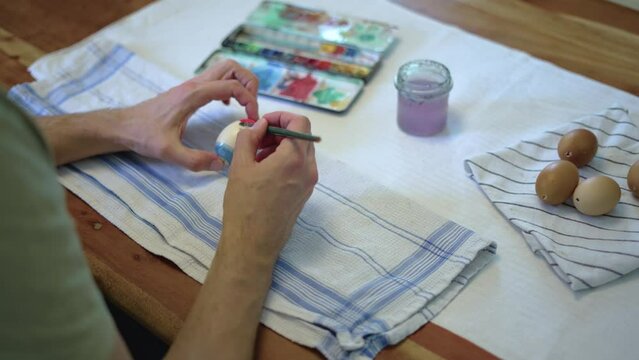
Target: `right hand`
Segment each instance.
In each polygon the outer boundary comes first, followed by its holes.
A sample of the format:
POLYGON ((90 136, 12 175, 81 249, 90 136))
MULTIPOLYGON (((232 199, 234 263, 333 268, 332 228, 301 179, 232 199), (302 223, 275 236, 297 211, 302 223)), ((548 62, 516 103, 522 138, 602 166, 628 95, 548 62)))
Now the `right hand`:
POLYGON ((240 131, 236 141, 233 159, 229 172, 229 179, 224 199, 223 232, 221 247, 238 252, 239 258, 251 262, 273 266, 281 250, 288 239, 298 216, 311 194, 318 179, 318 175, 313 142, 279 137, 267 133, 267 126, 271 125, 295 131, 309 133, 311 129, 310 122, 306 117, 285 112, 275 112, 266 115, 250 128, 240 131))
POLYGON ((266 115, 250 128, 241 130, 237 137, 224 200, 224 207, 222 236, 206 280, 184 326, 171 348, 167 358, 202 358, 214 353, 223 359, 251 359, 263 304, 271 284, 273 268, 280 252, 289 237, 294 224, 305 203, 309 198, 318 179, 313 143, 307 141, 276 137, 266 133, 268 124, 296 131, 310 132, 310 123, 306 117, 280 112, 266 115))

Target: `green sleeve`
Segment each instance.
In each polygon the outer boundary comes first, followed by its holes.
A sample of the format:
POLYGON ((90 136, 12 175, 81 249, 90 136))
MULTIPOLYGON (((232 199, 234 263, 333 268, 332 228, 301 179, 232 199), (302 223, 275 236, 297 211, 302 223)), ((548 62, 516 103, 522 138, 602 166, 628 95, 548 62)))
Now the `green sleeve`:
POLYGON ((4 93, 0 93, 0 359, 106 359, 110 357, 114 344, 116 330, 105 304, 95 284, 85 261, 74 225, 67 211, 63 191, 56 178, 55 168, 48 150, 33 122, 8 100, 4 93))

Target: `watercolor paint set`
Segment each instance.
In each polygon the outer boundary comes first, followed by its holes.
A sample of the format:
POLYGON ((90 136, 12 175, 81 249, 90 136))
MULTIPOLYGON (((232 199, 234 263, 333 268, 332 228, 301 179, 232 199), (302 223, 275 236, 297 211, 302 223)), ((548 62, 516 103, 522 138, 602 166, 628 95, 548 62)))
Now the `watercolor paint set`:
POLYGON ((293 101, 316 107, 338 112, 346 111, 364 87, 363 79, 344 77, 321 71, 313 71, 304 66, 277 62, 264 57, 238 52, 227 49, 220 49, 213 53, 207 60, 205 68, 210 64, 227 59, 235 60, 243 66, 251 70, 259 79, 259 94, 293 101))
POLYGON ((380 63, 384 54, 395 40, 395 26, 363 19, 333 15, 323 11, 304 8, 280 2, 265 1, 249 16, 247 20, 224 39, 222 47, 211 54, 195 72, 201 72, 215 62, 226 59, 232 59, 253 71, 260 80, 259 94, 284 99, 336 112, 346 111, 355 100, 380 63))
POLYGON ((315 40, 267 29, 261 29, 245 26, 241 26, 223 41, 223 47, 229 48, 239 52, 245 52, 277 61, 305 66, 313 70, 325 71, 366 80, 373 72, 381 57, 379 53, 360 51, 354 48, 315 40))
POLYGON ((394 41, 395 27, 381 22, 332 14, 322 10, 309 9, 275 1, 265 1, 260 4, 257 9, 250 14, 246 22, 250 25, 275 29, 293 34, 319 39, 340 44, 349 45, 362 49, 375 51, 381 53, 385 51, 394 41))

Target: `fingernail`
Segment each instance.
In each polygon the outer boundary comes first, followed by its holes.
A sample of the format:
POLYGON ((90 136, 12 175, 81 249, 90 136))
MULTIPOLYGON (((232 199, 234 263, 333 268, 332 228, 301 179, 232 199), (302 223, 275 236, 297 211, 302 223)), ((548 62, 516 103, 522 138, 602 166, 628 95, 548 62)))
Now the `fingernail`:
POLYGON ((240 125, 242 125, 246 127, 253 127, 251 126, 255 125, 256 121, 249 118, 245 118, 245 119, 240 120, 240 125))
POLYGON ((260 119, 256 121, 252 127, 253 128, 261 127, 262 125, 266 120, 265 118, 260 118, 260 119))

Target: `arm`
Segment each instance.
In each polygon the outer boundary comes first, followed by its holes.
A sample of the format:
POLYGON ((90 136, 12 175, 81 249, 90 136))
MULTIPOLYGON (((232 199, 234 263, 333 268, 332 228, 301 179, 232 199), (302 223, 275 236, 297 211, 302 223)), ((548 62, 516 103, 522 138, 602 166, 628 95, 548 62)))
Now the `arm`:
POLYGON ((206 170, 220 170, 223 164, 214 153, 188 148, 182 144, 181 139, 184 128, 188 119, 197 109, 214 100, 228 101, 233 97, 246 108, 247 115, 253 119, 258 119, 258 109, 256 97, 258 83, 254 75, 234 62, 228 61, 216 65, 200 75, 159 95, 154 98, 128 108, 96 111, 85 113, 45 117, 38 118, 37 121, 52 150, 56 164, 60 165, 92 156, 108 153, 131 150, 143 155, 175 163, 195 171, 206 170))
POLYGON ((113 110, 102 110, 85 113, 43 117, 37 119, 38 124, 53 151, 55 163, 60 165, 96 155, 128 150, 119 139, 118 129, 126 115, 126 109, 115 109, 113 110))
MULTIPOLYGON (((239 134, 224 203, 224 229, 218 250, 206 280, 185 324, 168 353, 168 357, 178 358, 219 356, 219 358, 248 359, 252 356, 255 338, 264 300, 270 286, 273 267, 281 249, 288 238, 297 217, 317 181, 317 174, 313 144, 305 141, 278 138, 265 133, 268 124, 303 132, 310 132, 310 124, 307 118, 286 113, 272 113, 239 134), (270 211, 282 207, 283 203, 288 211, 270 211)), ((226 63, 221 67, 215 68, 150 100, 126 109, 97 111, 90 113, 40 118, 39 123, 53 151, 58 165, 86 157, 110 152, 131 150, 140 154, 180 164, 193 170, 218 169, 222 166, 215 154, 185 147, 180 140, 187 118, 200 107, 213 100, 227 101, 232 97, 245 107, 249 118, 257 119, 257 80, 251 73, 234 63, 226 63)), ((127 347, 118 338, 113 348, 113 358, 124 356, 127 347)))
POLYGON ((183 328, 178 335, 169 352, 168 358, 196 358, 215 357, 223 359, 252 359, 255 338, 264 300, 270 287, 273 268, 280 251, 289 237, 293 226, 303 206, 311 194, 318 177, 313 144, 306 141, 276 138, 266 134, 266 128, 269 124, 303 132, 310 132, 310 124, 307 118, 287 113, 272 113, 266 115, 251 128, 242 130, 238 137, 224 202, 224 226, 221 241, 206 280, 183 328))

